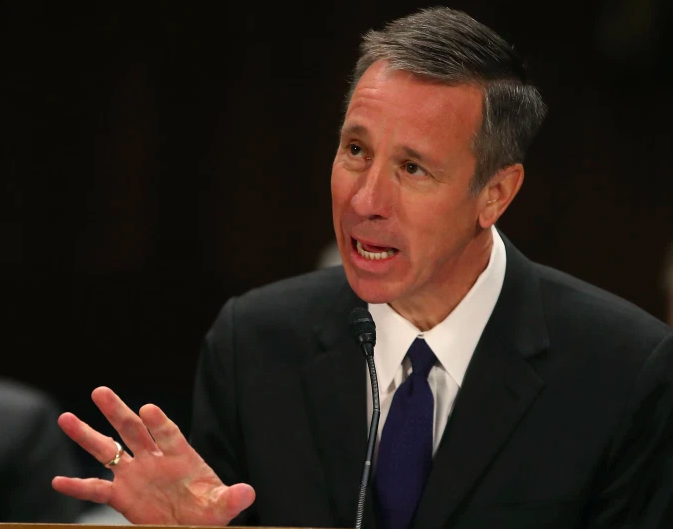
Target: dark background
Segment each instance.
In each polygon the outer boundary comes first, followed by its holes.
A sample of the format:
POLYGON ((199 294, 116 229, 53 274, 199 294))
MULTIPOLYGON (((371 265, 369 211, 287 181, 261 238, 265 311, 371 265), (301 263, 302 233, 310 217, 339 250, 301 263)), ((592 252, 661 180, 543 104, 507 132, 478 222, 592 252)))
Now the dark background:
MULTIPOLYGON (((150 401, 160 405, 188 433, 192 379, 202 338, 226 299, 264 283, 313 269, 321 249, 332 240, 329 178, 347 82, 362 32, 423 5, 411 2, 259 3, 84 3, 18 2, 0 3, 1 114, 0 173, 0 230, 3 313, 1 374, 34 385, 52 394, 61 406, 108 432, 88 395, 100 384, 111 386, 135 408, 150 401)), ((671 151, 673 18, 668 0, 565 1, 561 2, 472 0, 450 3, 497 30, 524 55, 551 111, 527 159, 527 182, 499 226, 532 259, 563 269, 618 294, 664 318, 664 299, 660 280, 665 248, 673 238, 671 151)))

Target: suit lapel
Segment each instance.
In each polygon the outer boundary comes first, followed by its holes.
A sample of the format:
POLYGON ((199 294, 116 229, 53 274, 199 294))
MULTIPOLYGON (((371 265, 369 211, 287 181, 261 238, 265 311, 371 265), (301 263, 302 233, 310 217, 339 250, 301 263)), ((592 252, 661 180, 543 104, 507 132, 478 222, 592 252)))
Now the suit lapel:
POLYGON ((433 468, 416 515, 414 526, 426 529, 445 526, 448 520, 488 467, 542 389, 545 384, 525 359, 549 347, 537 278, 532 265, 504 237, 507 253, 507 269, 501 294, 472 358, 433 464, 433 468))
MULTIPOLYGON (((443 527, 481 477, 543 388, 544 382, 526 360, 549 346, 537 276, 534 266, 503 236, 507 253, 507 269, 501 294, 472 358, 433 464, 433 468, 414 522, 415 527, 426 529, 443 527)), ((348 331, 347 317, 352 308, 367 305, 356 296, 344 279, 344 287, 315 329, 317 355, 303 368, 303 383, 313 436, 327 480, 339 525, 353 524, 367 439, 366 394, 366 370, 364 358, 348 331)), ((371 497, 367 496, 363 527, 375 528, 371 497)))
MULTIPOLYGON (((339 524, 345 526, 353 524, 357 506, 359 487, 366 449, 367 438, 366 393, 366 363, 363 355, 349 332, 347 318, 350 311, 357 306, 367 307, 365 303, 358 298, 344 280, 344 287, 318 326, 314 329, 319 352, 303 369, 303 383, 313 436, 328 483, 335 510, 340 518, 339 524)), ((373 527, 373 510, 368 499, 364 526, 373 527)))

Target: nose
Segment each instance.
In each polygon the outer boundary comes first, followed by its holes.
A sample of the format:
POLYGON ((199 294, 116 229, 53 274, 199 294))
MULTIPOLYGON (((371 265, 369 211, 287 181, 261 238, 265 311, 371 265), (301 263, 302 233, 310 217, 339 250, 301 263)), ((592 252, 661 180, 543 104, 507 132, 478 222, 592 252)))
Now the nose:
POLYGON ((392 205, 393 191, 392 187, 393 183, 391 174, 387 170, 384 163, 374 159, 368 170, 360 175, 357 188, 350 201, 353 211, 360 217, 372 220, 377 219, 384 219, 389 217, 392 205))

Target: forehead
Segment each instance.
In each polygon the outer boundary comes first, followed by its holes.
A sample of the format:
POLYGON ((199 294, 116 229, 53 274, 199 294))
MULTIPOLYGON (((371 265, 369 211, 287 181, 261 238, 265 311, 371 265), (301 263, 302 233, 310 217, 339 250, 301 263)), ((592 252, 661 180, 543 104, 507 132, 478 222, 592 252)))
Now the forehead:
POLYGON ((483 89, 479 86, 464 84, 449 86, 434 81, 421 78, 405 71, 392 69, 383 61, 377 61, 367 69, 355 88, 346 113, 345 126, 356 122, 368 129, 384 129, 402 136, 419 136, 437 135, 446 140, 472 140, 478 129, 481 121, 483 89))

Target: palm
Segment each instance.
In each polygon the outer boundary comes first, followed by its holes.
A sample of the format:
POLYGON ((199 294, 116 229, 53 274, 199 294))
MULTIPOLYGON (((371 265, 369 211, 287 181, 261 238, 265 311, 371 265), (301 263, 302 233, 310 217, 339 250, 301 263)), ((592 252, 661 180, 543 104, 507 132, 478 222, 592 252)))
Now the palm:
POLYGON ((224 486, 211 469, 193 451, 184 455, 167 456, 156 454, 140 454, 116 471, 111 490, 109 504, 121 513, 132 523, 153 524, 171 524, 187 523, 194 525, 213 525, 222 520, 220 502, 210 500, 223 490, 224 486), (143 477, 142 481, 138 479, 138 475, 143 477))
MULTIPOLYGON (((114 477, 112 482, 96 479, 81 480, 70 478, 55 478, 54 487, 59 491, 79 498, 108 504, 127 518, 130 522, 138 524, 152 524, 225 525, 254 501, 254 491, 247 485, 240 484, 229 487, 223 484, 214 472, 191 447, 175 425, 156 406, 148 405, 142 408, 138 417, 108 388, 99 388, 93 392, 93 399, 135 455, 124 454, 118 465, 113 467, 114 477)), ((71 414, 64 414, 58 422, 66 433, 101 462, 110 461, 114 455, 114 444, 110 439, 95 431, 71 414)))

